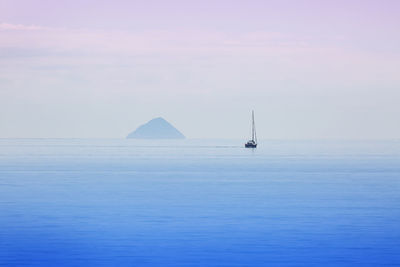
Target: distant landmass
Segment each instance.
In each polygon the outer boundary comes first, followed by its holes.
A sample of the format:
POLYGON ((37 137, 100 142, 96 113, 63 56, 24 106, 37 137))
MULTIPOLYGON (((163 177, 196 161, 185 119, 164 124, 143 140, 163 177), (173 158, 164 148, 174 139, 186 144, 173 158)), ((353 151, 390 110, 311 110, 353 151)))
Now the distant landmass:
POLYGON ((132 139, 184 139, 185 137, 181 132, 164 119, 160 117, 148 121, 146 124, 140 126, 134 131, 127 136, 127 138, 132 139))

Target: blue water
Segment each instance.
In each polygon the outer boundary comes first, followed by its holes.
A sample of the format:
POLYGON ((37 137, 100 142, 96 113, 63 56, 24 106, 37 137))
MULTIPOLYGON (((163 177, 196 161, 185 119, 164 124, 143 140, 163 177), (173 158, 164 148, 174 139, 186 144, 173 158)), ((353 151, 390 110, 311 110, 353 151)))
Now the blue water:
POLYGON ((256 150, 242 148, 242 141, 226 140, 141 141, 131 140, 41 139, 0 139, 0 266, 400 266, 400 141, 263 141, 256 150))

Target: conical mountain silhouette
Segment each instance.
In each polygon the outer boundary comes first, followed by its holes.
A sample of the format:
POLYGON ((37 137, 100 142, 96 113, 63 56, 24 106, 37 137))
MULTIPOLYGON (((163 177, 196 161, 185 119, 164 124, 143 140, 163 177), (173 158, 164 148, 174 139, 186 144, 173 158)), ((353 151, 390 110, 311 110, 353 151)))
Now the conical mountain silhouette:
POLYGON ((140 126, 134 131, 127 136, 127 138, 144 139, 184 139, 185 137, 184 135, 168 122, 164 119, 160 117, 148 121, 146 124, 140 126))

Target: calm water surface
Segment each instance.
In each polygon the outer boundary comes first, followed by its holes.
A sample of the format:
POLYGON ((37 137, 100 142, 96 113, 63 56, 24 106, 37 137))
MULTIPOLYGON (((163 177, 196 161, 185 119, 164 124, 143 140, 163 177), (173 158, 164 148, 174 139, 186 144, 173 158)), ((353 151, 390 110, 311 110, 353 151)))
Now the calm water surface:
POLYGON ((400 141, 263 141, 256 150, 242 148, 243 141, 224 140, 144 141, 126 140, 43 139, 0 139, 0 266, 400 266, 400 141))

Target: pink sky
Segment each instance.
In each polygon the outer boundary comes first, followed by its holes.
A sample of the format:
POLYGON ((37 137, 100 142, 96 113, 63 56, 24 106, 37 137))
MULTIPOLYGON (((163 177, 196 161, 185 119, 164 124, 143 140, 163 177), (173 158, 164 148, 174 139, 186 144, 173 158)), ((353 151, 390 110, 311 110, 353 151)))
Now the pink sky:
POLYGON ((0 1, 0 122, 2 126, 0 137, 122 137, 138 125, 156 116, 161 116, 181 126, 181 130, 189 137, 241 137, 247 134, 248 111, 255 108, 259 123, 258 130, 267 138, 397 138, 400 134, 400 128, 396 122, 400 109, 397 104, 400 97, 400 33, 400 1, 97 1, 4 1, 0 1), (220 128, 221 120, 226 123, 220 128))

